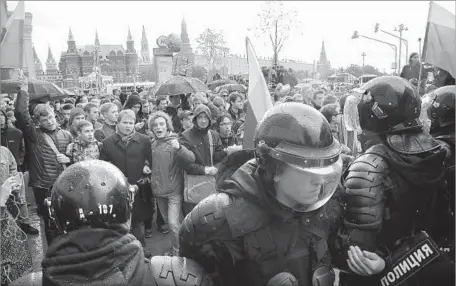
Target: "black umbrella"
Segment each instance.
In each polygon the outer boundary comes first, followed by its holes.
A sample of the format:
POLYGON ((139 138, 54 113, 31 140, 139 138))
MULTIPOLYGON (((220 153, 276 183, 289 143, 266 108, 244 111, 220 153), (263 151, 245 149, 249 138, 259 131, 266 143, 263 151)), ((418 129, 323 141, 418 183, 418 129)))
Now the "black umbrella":
POLYGON ((201 90, 196 86, 192 83, 192 81, 184 77, 180 76, 173 76, 173 77, 167 80, 160 85, 155 93, 156 96, 164 95, 168 95, 170 96, 183 94, 194 93, 201 90))
POLYGON ((19 79, 15 79, 1 80, 1 93, 6 93, 10 94, 13 93, 17 93, 20 89, 24 81, 28 81, 28 92, 30 95, 30 100, 33 101, 54 100, 62 98, 67 97, 64 91, 53 83, 29 78, 23 80, 19 79))

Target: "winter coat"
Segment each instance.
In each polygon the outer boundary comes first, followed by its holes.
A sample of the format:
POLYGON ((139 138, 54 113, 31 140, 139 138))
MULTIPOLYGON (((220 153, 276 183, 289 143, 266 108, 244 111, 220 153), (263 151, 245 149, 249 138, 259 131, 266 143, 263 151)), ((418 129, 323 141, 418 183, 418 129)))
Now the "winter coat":
POLYGON ((33 122, 28 110, 29 102, 29 94, 21 90, 17 96, 15 114, 18 126, 25 136, 25 143, 27 151, 27 158, 29 165, 30 175, 29 186, 47 189, 52 185, 63 170, 63 166, 58 162, 55 153, 47 143, 44 137, 44 133, 48 134, 61 154, 65 154, 67 146, 73 141, 72 135, 68 131, 60 129, 59 127, 52 131, 46 130, 42 128, 33 126, 33 122))
MULTIPOLYGON (((25 151, 25 147, 23 139, 23 133, 18 129, 13 127, 9 127, 6 123, 5 127, 1 129, 1 146, 5 146, 10 150, 14 157, 18 165, 22 165, 24 161, 25 151)), ((3 112, 6 119, 6 114, 1 109, 0 112, 3 112)))
POLYGON ((180 148, 177 150, 171 146, 169 142, 174 139, 177 139, 177 135, 172 134, 162 139, 155 139, 152 143, 152 175, 151 173, 152 190, 155 196, 164 197, 173 196, 177 194, 182 194, 183 190, 183 168, 189 164, 195 162, 195 155, 184 146, 180 144, 180 148))
POLYGON ((219 132, 215 131, 214 132, 220 137, 222 145, 224 149, 228 147, 228 146, 232 146, 237 144, 237 139, 235 134, 232 130, 230 133, 228 137, 222 137, 219 132))
MULTIPOLYGON (((136 132, 127 146, 118 134, 115 134, 107 138, 103 141, 100 153, 100 159, 111 163, 120 169, 127 178, 130 184, 137 184, 137 181, 143 177, 143 169, 146 164, 150 166, 151 158, 151 143, 149 137, 136 132)), ((133 205, 132 218, 140 220, 145 219, 150 215, 152 207, 150 194, 144 194, 140 191, 135 197, 133 205)))
POLYGON ((233 123, 232 126, 232 131, 235 133, 237 133, 237 131, 242 124, 245 120, 245 117, 246 115, 243 110, 238 110, 237 114, 233 111, 231 105, 229 109, 228 108, 228 113, 231 115, 233 123))
POLYGON ((105 139, 115 134, 116 130, 116 125, 109 125, 105 122, 101 128, 102 129, 99 129, 95 130, 94 135, 95 139, 100 142, 101 142, 105 139))
POLYGON ((76 138, 74 142, 69 144, 67 148, 66 154, 70 159, 72 164, 78 162, 91 159, 99 159, 100 155, 100 150, 102 143, 95 140, 91 142, 82 143, 79 139, 80 138, 76 138))
POLYGON ((188 149, 194 153, 195 157, 195 162, 191 164, 187 165, 186 170, 188 174, 197 175, 205 175, 205 166, 211 166, 210 150, 209 145, 209 137, 207 136, 212 136, 213 140, 213 161, 214 165, 223 160, 223 159, 228 154, 223 150, 223 146, 219 136, 216 132, 212 131, 204 130, 200 130, 193 126, 193 127, 183 132, 180 137, 179 141, 188 149))
POLYGON ((73 285, 146 285, 152 280, 149 264, 145 261, 141 244, 132 234, 122 234, 114 230, 106 229, 94 229, 93 228, 73 231, 57 237, 48 248, 46 255, 42 262, 43 271, 43 285, 65 285, 69 283, 73 285))

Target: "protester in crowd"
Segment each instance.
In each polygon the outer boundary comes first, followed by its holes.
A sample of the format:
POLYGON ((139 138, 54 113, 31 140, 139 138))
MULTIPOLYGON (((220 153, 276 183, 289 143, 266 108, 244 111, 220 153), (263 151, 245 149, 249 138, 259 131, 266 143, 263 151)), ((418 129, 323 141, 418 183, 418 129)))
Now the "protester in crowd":
POLYGON ((320 90, 314 93, 311 101, 312 105, 312 106, 318 110, 320 109, 323 103, 324 98, 325 96, 324 91, 320 90))
POLYGON ((94 105, 98 108, 100 107, 101 102, 99 98, 95 96, 94 96, 90 99, 90 103, 94 105))
POLYGON ((146 135, 147 133, 147 119, 144 115, 142 111, 142 106, 140 97, 136 93, 132 93, 127 99, 124 105, 124 110, 129 109, 130 109, 134 112, 136 117, 135 130, 140 133, 146 135))
MULTIPOLYGON (((11 200, 8 208, 9 212, 14 214, 15 220, 17 224, 26 234, 36 235, 40 232, 37 229, 31 226, 31 222, 29 218, 29 213, 25 194, 26 186, 21 187, 23 188, 18 189, 13 199, 15 204, 13 206, 11 200), (13 209, 17 207, 17 210, 13 209)), ((0 186, 9 178, 18 175, 17 164, 12 153, 7 147, 1 146, 0 149, 0 186)), ((20 175, 21 184, 23 184, 23 179, 20 175)))
POLYGON ((15 109, 15 114, 18 120, 18 125, 24 136, 27 149, 27 158, 29 166, 30 176, 29 184, 33 189, 38 214, 44 218, 46 237, 48 244, 52 241, 52 232, 49 228, 49 215, 44 209, 44 201, 49 195, 49 189, 63 170, 65 165, 70 163, 70 159, 64 155, 67 147, 71 143, 73 139, 69 132, 58 127, 56 122, 55 115, 50 107, 44 104, 39 104, 34 108, 33 113, 39 125, 35 127, 29 113, 29 95, 27 91, 21 90, 18 94, 15 109))
POLYGON ((148 100, 144 99, 142 99, 141 102, 141 109, 140 111, 142 112, 144 119, 148 120, 149 116, 151 112, 151 110, 150 105, 148 100))
POLYGON ((228 110, 228 112, 231 116, 233 121, 232 128, 233 132, 236 133, 238 128, 242 124, 241 119, 245 117, 245 113, 243 111, 243 104, 245 100, 245 97, 241 94, 237 92, 234 92, 229 95, 229 100, 230 106, 228 110))
MULTIPOLYGON (((1 251, 0 268, 1 266, 0 281, 0 285, 10 285, 10 283, 31 269, 32 265, 31 254, 27 246, 27 238, 20 226, 20 210, 24 202, 21 198, 25 189, 23 182, 19 182, 17 176, 13 175, 16 171, 14 159, 8 149, 2 146, 0 149, 0 158, 2 163, 0 167, 0 231, 1 251)), ((32 234, 38 234, 38 230, 36 232, 32 234)))
POLYGON ((219 136, 221 140, 222 145, 225 151, 227 151, 229 146, 231 148, 236 145, 236 135, 232 130, 232 120, 231 115, 226 112, 220 115, 217 120, 215 124, 215 129, 219 136))
MULTIPOLYGON (((421 70, 421 80, 422 80, 427 78, 427 73, 422 66, 419 61, 420 59, 419 54, 415 52, 414 52, 410 54, 408 64, 404 66, 401 72, 400 77, 401 77, 409 81, 412 80, 412 84, 417 85, 420 77, 420 68, 421 70)), ((422 82, 425 84, 425 81, 422 82)))
POLYGON ((165 112, 170 116, 173 123, 173 130, 181 130, 182 127, 180 121, 179 117, 179 113, 183 111, 181 107, 181 96, 185 98, 185 95, 179 95, 169 95, 170 103, 165 109, 165 112))
POLYGON ((213 102, 214 106, 218 108, 220 112, 226 112, 226 103, 224 99, 220 96, 215 96, 215 97, 212 102, 213 102))
POLYGON ((76 107, 71 110, 70 115, 69 122, 69 126, 71 134, 73 137, 77 137, 76 126, 80 121, 85 120, 85 113, 83 108, 76 107))
MULTIPOLYGON (((210 131, 211 123, 211 114, 209 108, 204 105, 200 105, 194 110, 193 127, 188 129, 182 133, 179 139, 180 143, 195 154, 195 162, 187 166, 185 170, 188 174, 195 175, 210 175, 215 176, 218 170, 211 162, 215 165, 221 161, 228 154, 223 149, 223 147, 220 138, 217 133, 210 131), (208 136, 212 136, 213 148, 213 155, 211 160, 211 154, 208 136)), ((194 205, 190 203, 184 203, 184 216, 193 209, 194 205)))
POLYGON ((3 109, 0 109, 0 116, 1 146, 5 146, 10 150, 14 157, 19 167, 23 166, 24 162, 25 154, 25 148, 23 134, 20 130, 7 124, 7 116, 3 109))
MULTIPOLYGON (((118 98, 119 98, 121 105, 122 106, 124 106, 126 101, 127 101, 128 96, 127 94, 122 92, 123 93, 120 93, 118 98)), ((121 108, 118 109, 121 110, 121 108)))
POLYGON ((166 107, 168 106, 168 102, 165 96, 158 96, 156 100, 155 106, 155 110, 154 108, 153 112, 158 111, 165 111, 166 107))
POLYGON ((77 163, 69 167, 56 182, 51 199, 50 211, 59 234, 48 249, 42 263, 42 270, 31 273, 15 281, 12 285, 104 285, 147 285, 168 286, 189 285, 190 280, 192 285, 205 286, 213 285, 211 279, 199 265, 190 259, 179 257, 154 257, 150 260, 146 259, 140 242, 132 235, 128 233, 130 226, 134 193, 137 187, 130 185, 125 176, 118 168, 106 162, 95 160, 90 160, 77 163), (79 200, 81 196, 89 199, 79 200), (165 268, 166 276, 161 274, 165 268))
POLYGON ((182 126, 182 129, 180 130, 179 134, 193 127, 193 112, 191 111, 185 110, 187 111, 182 112, 179 118, 180 118, 182 126))
POLYGON ((98 141, 94 138, 94 129, 92 123, 86 120, 82 120, 77 124, 75 128, 78 136, 74 140, 74 142, 69 144, 66 151, 66 155, 70 158, 72 164, 78 162, 90 159, 99 159, 100 155, 100 151, 102 143, 98 141))
POLYGON ((192 96, 192 108, 193 110, 197 108, 200 104, 203 104, 204 98, 202 94, 203 93, 198 92, 192 96))
POLYGON ((91 123, 92 123, 94 130, 102 128, 103 125, 99 122, 100 113, 99 109, 99 105, 92 103, 92 100, 91 102, 87 104, 84 108, 85 115, 85 119, 91 123))
MULTIPOLYGON (((151 143, 149 137, 135 131, 134 125, 136 120, 135 112, 127 108, 127 110, 120 111, 116 128, 116 133, 105 139, 100 152, 100 159, 112 163, 124 173, 130 184, 138 184, 138 181, 150 174, 151 154, 151 143)), ((135 197, 133 206, 132 227, 132 232, 145 248, 145 236, 144 221, 150 219, 152 215, 150 211, 153 206, 151 194, 139 192, 135 197)), ((150 257, 150 252, 145 250, 147 255, 145 255, 150 257)))
POLYGON ((171 242, 171 250, 164 255, 174 256, 179 254, 179 240, 178 236, 181 220, 183 219, 182 212, 183 190, 184 186, 183 169, 189 164, 194 162, 195 158, 194 154, 178 142, 177 136, 173 131, 170 117, 165 113, 160 111, 152 114, 149 123, 149 128, 155 136, 152 145, 152 172, 151 176, 152 190, 157 201, 158 206, 164 220, 168 225, 172 235, 171 242))
POLYGON ((103 126, 99 129, 95 130, 94 136, 97 141, 102 142, 105 138, 109 137, 114 134, 116 129, 116 125, 118 118, 119 113, 118 108, 114 103, 106 103, 101 106, 100 110, 102 117, 103 115, 104 121, 103 126))
POLYGON ((322 107, 328 104, 333 104, 337 102, 337 98, 334 96, 329 94, 325 96, 322 102, 322 107))

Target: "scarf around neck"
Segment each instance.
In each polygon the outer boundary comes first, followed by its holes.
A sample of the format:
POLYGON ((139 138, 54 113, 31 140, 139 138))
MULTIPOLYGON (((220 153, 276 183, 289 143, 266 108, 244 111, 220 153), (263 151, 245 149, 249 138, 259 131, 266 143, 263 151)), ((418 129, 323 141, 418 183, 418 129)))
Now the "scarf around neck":
POLYGON ((131 141, 133 137, 136 133, 136 132, 133 128, 133 132, 127 135, 122 133, 118 128, 116 125, 116 134, 117 134, 121 137, 121 141, 128 145, 130 141, 131 141))

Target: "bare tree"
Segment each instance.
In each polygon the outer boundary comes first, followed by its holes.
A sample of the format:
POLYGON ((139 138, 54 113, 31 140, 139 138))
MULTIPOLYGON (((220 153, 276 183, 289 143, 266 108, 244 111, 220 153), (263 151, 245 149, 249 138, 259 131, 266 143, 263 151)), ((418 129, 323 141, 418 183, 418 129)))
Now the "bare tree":
POLYGON ((268 41, 272 45, 274 66, 277 66, 279 53, 281 52, 285 43, 288 39, 293 31, 299 30, 301 23, 298 18, 298 14, 297 10, 285 6, 282 1, 266 1, 263 6, 261 12, 257 14, 259 22, 255 29, 255 36, 260 39, 264 39, 265 45, 268 41))
POLYGON ((227 48, 223 47, 226 43, 224 39, 223 32, 210 29, 206 28, 204 31, 196 40, 198 44, 197 50, 204 56, 205 56, 208 62, 209 70, 215 69, 215 65, 220 61, 227 52, 227 48))

